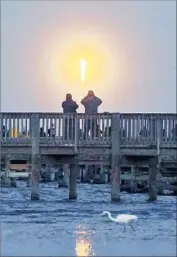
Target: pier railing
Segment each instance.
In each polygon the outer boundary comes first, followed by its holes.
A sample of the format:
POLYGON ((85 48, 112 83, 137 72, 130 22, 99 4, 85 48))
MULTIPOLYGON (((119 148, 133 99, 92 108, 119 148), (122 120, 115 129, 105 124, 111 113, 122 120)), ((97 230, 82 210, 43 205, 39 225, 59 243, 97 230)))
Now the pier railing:
POLYGON ((117 115, 119 119, 119 127, 120 141, 122 146, 147 146, 151 147, 156 146, 158 141, 162 145, 172 147, 177 145, 177 114, 130 114, 126 113, 102 114, 92 115, 78 114, 74 115, 70 114, 52 113, 0 113, 0 130, 1 142, 4 144, 31 144, 33 127, 32 126, 32 118, 35 118, 39 128, 39 133, 40 145, 47 144, 65 145, 72 146, 76 144, 79 145, 111 145, 112 125, 111 127, 112 119, 117 115))

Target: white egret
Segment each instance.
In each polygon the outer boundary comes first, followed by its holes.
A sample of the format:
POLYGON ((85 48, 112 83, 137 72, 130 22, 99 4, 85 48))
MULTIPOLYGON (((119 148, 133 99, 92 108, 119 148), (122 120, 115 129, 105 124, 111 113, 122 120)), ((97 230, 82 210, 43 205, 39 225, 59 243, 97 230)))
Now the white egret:
POLYGON ((139 218, 135 215, 125 214, 121 214, 114 218, 115 217, 112 217, 110 212, 108 211, 103 211, 101 214, 101 216, 106 215, 108 215, 109 219, 114 222, 124 224, 124 233, 126 230, 126 224, 127 224, 131 227, 133 231, 135 231, 134 228, 131 223, 133 221, 135 221, 139 218))

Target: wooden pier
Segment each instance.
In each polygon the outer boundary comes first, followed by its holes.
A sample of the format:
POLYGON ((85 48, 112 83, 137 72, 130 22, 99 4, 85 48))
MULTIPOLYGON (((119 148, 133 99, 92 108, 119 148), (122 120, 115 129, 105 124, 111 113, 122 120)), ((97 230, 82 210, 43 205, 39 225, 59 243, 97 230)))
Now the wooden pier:
POLYGON ((63 164, 69 164, 71 169, 71 175, 69 181, 69 198, 76 199, 76 171, 79 164, 107 166, 112 166, 112 186, 111 199, 115 201, 120 201, 120 169, 124 166, 135 167, 139 169, 145 165, 149 168, 149 196, 151 200, 155 200, 157 196, 156 187, 156 173, 161 167, 168 172, 177 171, 177 114, 126 114, 122 113, 89 115, 81 114, 71 115, 66 115, 59 113, 0 113, 1 164, 6 166, 17 163, 29 163, 32 167, 32 199, 39 199, 39 178, 38 174, 41 165, 46 164, 56 165, 63 164))

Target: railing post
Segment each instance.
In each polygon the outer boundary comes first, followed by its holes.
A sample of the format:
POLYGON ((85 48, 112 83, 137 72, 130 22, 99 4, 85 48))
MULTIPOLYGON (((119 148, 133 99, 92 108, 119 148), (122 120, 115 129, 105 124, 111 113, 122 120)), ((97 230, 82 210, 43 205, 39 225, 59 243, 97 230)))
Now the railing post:
MULTIPOLYGON (((1 113, 0 114, 0 170, 1 172, 2 162, 1 157, 2 159, 1 152, 1 146, 3 138, 3 117, 1 113)), ((0 186, 1 184, 1 174, 0 176, 0 186)))
POLYGON ((75 132, 74 137, 74 144, 75 154, 79 153, 78 152, 78 142, 79 128, 79 118, 76 114, 74 117, 75 117, 74 121, 75 119, 75 125, 74 123, 75 127, 74 134, 75 132))
POLYGON ((161 153, 161 133, 162 135, 161 130, 162 132, 161 123, 160 116, 158 116, 157 123, 157 136, 156 140, 157 154, 157 173, 161 172, 160 171, 161 159, 161 155, 160 157, 161 153))
POLYGON ((39 124, 40 126, 39 115, 37 114, 32 114, 31 119, 32 140, 32 183, 31 196, 31 200, 39 200, 40 198, 39 188, 40 172, 40 168, 39 149, 39 135, 40 137, 39 130, 39 124))
POLYGON ((120 114, 114 114, 112 115, 111 124, 111 131, 112 149, 112 182, 111 199, 113 201, 120 201, 120 160, 121 162, 120 153, 120 114))
MULTIPOLYGON (((0 112, 0 141, 3 137, 3 116, 0 112)), ((0 142, 1 144, 1 140, 0 142)))

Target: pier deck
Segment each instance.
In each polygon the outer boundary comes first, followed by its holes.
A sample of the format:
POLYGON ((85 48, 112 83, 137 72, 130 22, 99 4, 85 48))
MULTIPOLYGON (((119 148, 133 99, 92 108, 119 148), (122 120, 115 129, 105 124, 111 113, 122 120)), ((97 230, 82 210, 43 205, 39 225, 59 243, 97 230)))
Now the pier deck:
POLYGON ((145 159, 149 157, 158 155, 162 163, 177 163, 177 157, 176 153, 177 149, 177 115, 175 114, 115 114, 109 114, 87 115, 83 114, 71 115, 66 115, 59 113, 0 113, 1 129, 1 155, 3 160, 25 160, 30 163, 32 151, 32 134, 34 121, 38 129, 39 146, 39 152, 41 163, 49 163, 53 164, 69 162, 69 157, 76 155, 80 164, 98 164, 109 165, 112 153, 112 142, 115 138, 112 138, 112 121, 116 116, 119 123, 117 134, 118 132, 120 136, 120 154, 124 164, 126 164, 138 158, 143 165, 145 159))

